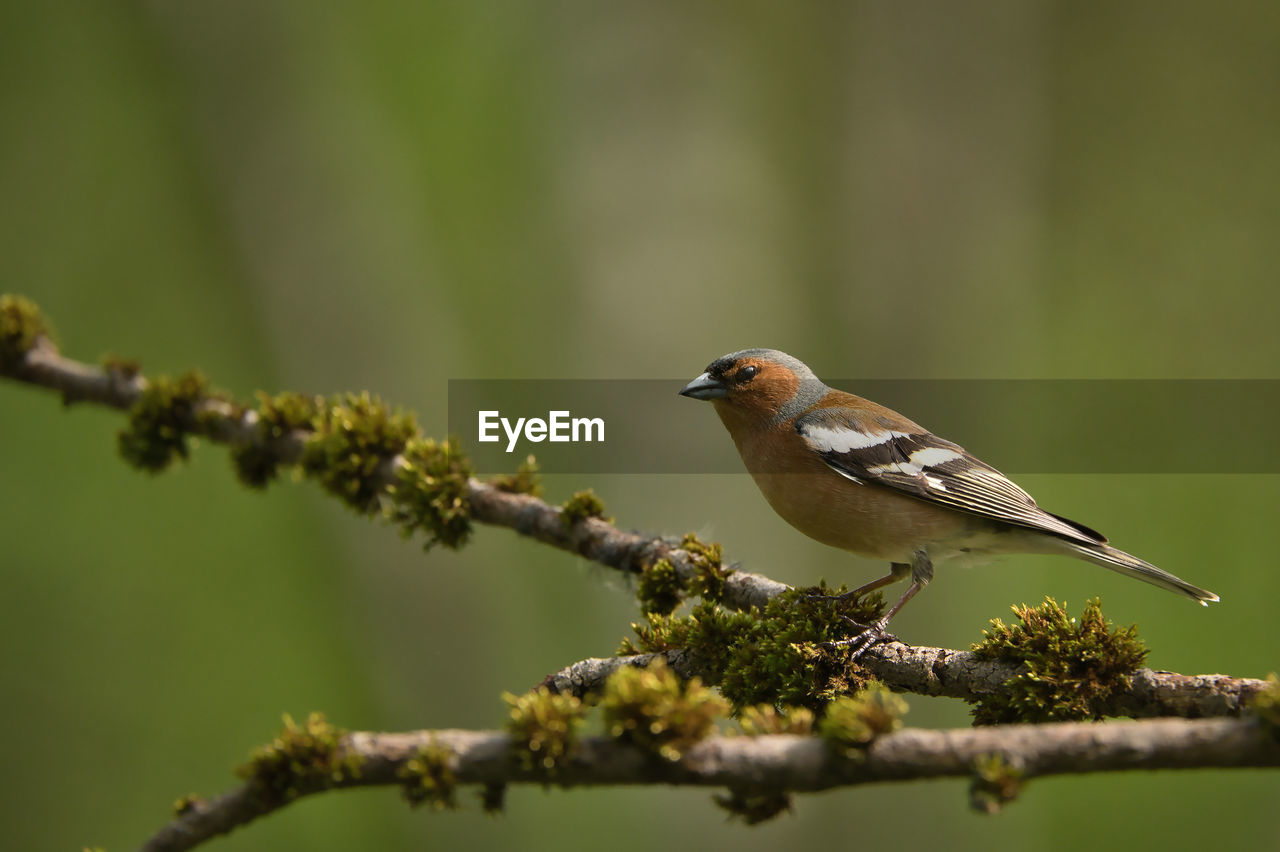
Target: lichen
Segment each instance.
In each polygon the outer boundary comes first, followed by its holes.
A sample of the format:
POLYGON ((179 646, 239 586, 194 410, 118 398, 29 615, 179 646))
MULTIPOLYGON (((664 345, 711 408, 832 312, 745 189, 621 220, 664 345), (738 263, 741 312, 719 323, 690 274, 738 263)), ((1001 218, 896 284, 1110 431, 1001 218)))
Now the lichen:
POLYGON ((908 709, 905 701, 879 682, 871 682, 856 694, 837 698, 830 703, 818 725, 819 734, 832 750, 849 757, 859 757, 875 739, 900 727, 901 717, 908 709))
POLYGON ((185 459, 189 456, 188 437, 198 426, 197 404, 211 396, 207 380, 200 372, 192 370, 176 378, 159 377, 151 381, 130 410, 127 426, 117 434, 118 449, 125 461, 136 468, 152 473, 162 472, 177 458, 185 459))
POLYGON ((976 812, 988 814, 996 814, 1018 797, 1023 784, 1023 773, 998 752, 978 757, 974 762, 974 771, 969 790, 971 808, 976 812))
POLYGON ((727 703, 697 678, 683 681, 669 669, 661 658, 657 658, 646 668, 624 667, 612 674, 606 682, 601 702, 606 730, 610 736, 632 743, 667 760, 676 760, 690 747, 713 731, 716 720, 728 710, 727 703))
POLYGON ((601 499, 596 495, 592 489, 587 489, 573 494, 561 507, 561 521, 567 527, 572 527, 589 518, 605 518, 605 507, 601 499))
POLYGON ((1107 699, 1115 692, 1127 689, 1127 677, 1142 665, 1148 652, 1137 636, 1136 626, 1115 629, 1103 615, 1099 599, 1089 600, 1079 621, 1068 617, 1066 611, 1050 597, 1040 607, 1012 607, 1021 624, 1008 625, 994 618, 982 641, 973 645, 974 655, 981 659, 1003 659, 1025 663, 1028 669, 1005 682, 999 691, 976 699, 973 710, 975 724, 984 725, 1018 722, 1043 722, 1102 718, 1107 699))
POLYGON ((432 741, 420 748, 415 755, 403 764, 396 773, 402 784, 402 794, 411 807, 416 808, 425 804, 437 811, 457 809, 456 790, 457 782, 451 766, 453 755, 451 750, 432 741))
POLYGON ((878 618, 884 603, 879 595, 852 602, 838 602, 815 596, 808 590, 791 590, 770 600, 762 611, 730 612, 708 601, 695 606, 688 616, 677 618, 649 613, 644 624, 633 624, 637 641, 623 640, 619 654, 685 649, 698 669, 737 709, 756 704, 797 705, 818 711, 837 696, 851 694, 865 684, 869 676, 840 648, 823 645, 853 636, 857 630, 845 617, 864 623, 878 618))
POLYGON ((469 489, 468 485, 472 472, 470 461, 452 438, 442 442, 427 438, 415 437, 408 442, 403 451, 403 463, 397 473, 396 480, 388 489, 391 503, 387 514, 406 538, 419 530, 426 534, 424 550, 439 545, 452 549, 458 549, 468 541, 471 531, 469 489))
POLYGON ((40 337, 52 337, 52 331, 36 304, 25 297, 11 294, 2 294, 0 298, 0 369, 6 369, 16 365, 35 344, 40 337))
POLYGON ((586 704, 576 696, 551 692, 544 686, 519 696, 508 693, 502 697, 511 707, 505 729, 512 739, 512 748, 523 767, 545 773, 550 780, 571 759, 577 748, 578 738, 588 708, 586 704))
POLYGON ((238 774, 256 787, 265 798, 272 802, 287 802, 305 793, 334 786, 361 776, 361 760, 357 754, 344 754, 341 744, 346 731, 329 723, 322 713, 311 713, 303 724, 299 725, 287 714, 283 717, 285 728, 272 742, 253 750, 249 762, 236 769, 238 774))

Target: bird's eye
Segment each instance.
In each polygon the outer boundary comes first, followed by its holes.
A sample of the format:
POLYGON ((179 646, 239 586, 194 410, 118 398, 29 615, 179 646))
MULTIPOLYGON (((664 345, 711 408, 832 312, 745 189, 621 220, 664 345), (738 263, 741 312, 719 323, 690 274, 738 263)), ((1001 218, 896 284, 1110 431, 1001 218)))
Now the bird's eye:
POLYGON ((759 373, 759 367, 755 365, 746 365, 736 372, 735 378, 736 382, 744 384, 752 380, 759 373))

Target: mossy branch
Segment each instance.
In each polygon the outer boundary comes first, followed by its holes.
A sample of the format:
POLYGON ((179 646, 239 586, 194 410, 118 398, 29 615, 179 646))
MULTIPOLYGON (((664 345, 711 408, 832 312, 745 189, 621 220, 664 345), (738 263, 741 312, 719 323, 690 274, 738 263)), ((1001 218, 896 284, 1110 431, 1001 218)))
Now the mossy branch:
MULTIPOLYGON (((857 661, 870 675, 897 692, 955 698, 972 702, 1001 693, 1006 682, 1027 672, 1025 664, 1002 659, 983 659, 972 652, 924 646, 910 646, 896 642, 873 647, 857 661)), ((1102 706, 1104 716, 1142 718, 1166 716, 1192 718, 1240 716, 1253 700, 1268 689, 1268 680, 1233 677, 1219 674, 1187 675, 1142 668, 1126 677, 1127 688, 1109 695, 1102 706)), ((547 676, 542 685, 553 691, 580 696, 598 692, 612 673, 624 667, 644 667, 660 656, 681 676, 708 678, 711 674, 696 656, 681 648, 660 652, 581 660, 547 676)))
MULTIPOLYGON (((849 756, 816 737, 786 734, 705 737, 670 759, 654 759, 653 753, 623 740, 600 736, 581 738, 571 759, 561 762, 553 782, 565 786, 673 785, 736 790, 808 792, 880 782, 978 776, 997 754, 1005 765, 1017 768, 1019 783, 1050 775, 1136 770, 1280 766, 1280 743, 1266 727, 1250 719, 1165 719, 1110 723, 1060 723, 1004 726, 946 731, 906 729, 876 737, 865 749, 849 756)), ((376 786, 403 786, 417 771, 409 765, 427 753, 446 763, 451 783, 493 789, 512 784, 545 784, 548 776, 537 766, 522 762, 509 734, 495 731, 436 730, 407 733, 348 732, 337 739, 332 760, 359 768, 359 772, 323 776, 297 790, 294 798, 331 789, 376 786)), ((142 848, 147 852, 171 852, 188 849, 282 807, 293 798, 264 797, 262 788, 252 782, 210 800, 186 800, 180 813, 142 848)))
MULTIPOLYGON (((534 496, 512 490, 505 479, 490 484, 470 476, 464 481, 470 521, 509 528, 524 536, 630 574, 640 575, 646 567, 665 560, 684 583, 696 584, 704 578, 706 561, 702 553, 676 540, 621 531, 607 520, 579 510, 581 500, 571 504, 568 524, 563 509, 534 496)), ((316 434, 300 425, 307 417, 279 415, 271 417, 221 396, 185 400, 178 413, 183 432, 236 448, 237 458, 252 456, 255 470, 305 464, 316 434)), ((165 385, 151 382, 131 365, 126 369, 116 362, 100 367, 64 357, 48 337, 35 336, 27 350, 0 360, 0 375, 25 383, 58 391, 66 403, 88 402, 131 412, 148 391, 165 385)), ((760 606, 790 587, 746 571, 734 571, 725 577, 719 601, 734 610, 760 606)), ((367 469, 360 484, 387 494, 396 487, 402 471, 414 465, 405 453, 389 453, 367 469)), ((350 488, 357 500, 370 496, 367 488, 350 488)), ((293 396, 297 408, 313 402, 307 398, 293 396)), ((311 456, 318 468, 321 456, 313 450, 311 456)), ((278 398, 267 400, 278 410, 278 398)))
MULTIPOLYGON (((579 785, 664 784, 724 787, 730 792, 717 803, 753 823, 789 808, 788 793, 892 780, 970 776, 975 807, 996 810, 1030 778, 1049 774, 1140 769, 1280 765, 1274 683, 1219 675, 1188 676, 1137 668, 1146 653, 1132 629, 1113 629, 1093 602, 1078 623, 1053 602, 1016 610, 1023 626, 996 623, 973 652, 881 644, 853 664, 828 649, 842 627, 841 612, 774 580, 724 566, 718 545, 623 532, 612 524, 595 494, 581 491, 561 507, 542 501, 531 461, 515 475, 479 481, 454 443, 426 439, 412 419, 363 394, 327 399, 287 393, 247 406, 211 390, 202 375, 147 379, 133 363, 114 359, 99 368, 62 357, 34 304, 5 295, 0 298, 0 375, 60 392, 65 402, 92 402, 129 412, 129 426, 120 435, 121 456, 138 468, 156 473, 186 454, 190 435, 229 445, 240 480, 251 487, 267 486, 281 467, 295 467, 361 514, 380 513, 408 535, 424 532, 427 546, 460 547, 476 522, 499 526, 632 575, 648 622, 637 627, 640 654, 582 661, 548 677, 539 692, 512 700, 512 720, 506 732, 424 731, 401 734, 347 733, 314 716, 254 754, 241 788, 211 800, 184 796, 173 820, 144 849, 187 849, 310 793, 353 786, 399 785, 410 803, 454 808, 456 785, 481 785, 486 808, 499 808, 505 785, 516 783, 579 785), (979 705, 978 721, 1162 715, 1193 717, 1097 725, 1068 722, 949 731, 895 730, 899 701, 871 678, 893 691, 958 697, 979 705), (614 737, 581 737, 576 732, 597 699, 614 737), (715 736, 712 717, 732 704, 748 737, 715 736), (671 615, 691 595, 704 600, 686 617, 671 615), (1251 701, 1257 718, 1194 719, 1203 716, 1238 716, 1251 701)), ((876 597, 848 604, 852 620, 870 621, 881 602, 876 597)))
MULTIPOLYGON (((260 488, 283 466, 300 465, 328 489, 366 513, 384 495, 395 506, 388 514, 407 532, 426 527, 429 540, 456 547, 464 539, 471 522, 500 526, 636 577, 649 612, 669 611, 687 589, 730 610, 761 610, 791 588, 761 575, 722 566, 718 546, 623 531, 601 516, 604 508, 588 494, 576 495, 566 509, 539 499, 532 465, 525 464, 518 475, 485 482, 465 474, 465 460, 423 437, 408 418, 387 412, 366 397, 348 397, 336 403, 295 394, 260 398, 256 409, 214 393, 196 373, 178 380, 148 380, 135 363, 113 358, 100 367, 62 356, 36 306, 21 297, 0 296, 0 376, 59 392, 66 403, 89 402, 140 415, 156 441, 122 441, 126 456, 148 469, 157 469, 173 455, 185 452, 184 435, 200 435, 231 447, 238 472, 245 483, 260 488), (354 447, 360 450, 344 469, 327 463, 354 447), (346 428, 363 417, 363 429, 346 428), (156 447, 172 451, 163 460, 156 447), (142 400, 169 405, 138 405, 142 400)), ((1003 659, 978 659, 972 652, 890 643, 872 648, 859 663, 893 690, 978 700, 1026 669, 1003 659)), ((1129 688, 1107 697, 1106 714, 1137 716, 1174 715, 1184 716, 1237 715, 1245 702, 1264 688, 1265 681, 1219 675, 1190 676, 1140 669, 1128 676, 1129 688)), ((600 686, 606 673, 626 662, 615 660, 586 660, 548 677, 548 686, 577 694, 600 686)), ((677 673, 706 677, 705 663, 675 649, 666 653, 677 673)))

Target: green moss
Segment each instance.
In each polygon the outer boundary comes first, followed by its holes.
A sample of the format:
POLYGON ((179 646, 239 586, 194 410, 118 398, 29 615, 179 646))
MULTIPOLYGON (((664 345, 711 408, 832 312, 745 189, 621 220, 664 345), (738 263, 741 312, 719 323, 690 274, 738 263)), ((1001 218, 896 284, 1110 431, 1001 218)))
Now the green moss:
POLYGON ((605 508, 603 502, 591 489, 575 492, 561 507, 561 521, 568 527, 572 527, 588 518, 599 518, 608 520, 605 516, 605 508))
POLYGON ((131 380, 137 377, 141 371, 141 366, 138 360, 111 354, 102 357, 100 363, 106 371, 126 380, 131 380))
POLYGON ((625 656, 682 649, 691 655, 697 668, 705 673, 712 684, 719 684, 736 650, 753 633, 759 614, 727 611, 714 604, 703 603, 694 607, 689 616, 678 618, 649 613, 644 624, 632 623, 637 639, 623 638, 617 653, 625 656))
POLYGON ((519 466, 515 474, 508 474, 495 476, 488 481, 492 486, 503 492, 524 494, 539 498, 542 494, 541 478, 536 458, 529 454, 519 466))
POLYGON ((743 733, 748 736, 756 736, 778 734, 811 735, 815 726, 815 715, 812 710, 802 707, 790 707, 781 710, 772 704, 764 704, 743 708, 739 714, 737 721, 743 733))
POLYGON ((675 618, 649 614, 644 625, 634 625, 637 641, 624 641, 619 654, 685 649, 693 658, 694 666, 738 708, 759 704, 797 705, 819 710, 835 697, 852 693, 867 683, 867 673, 839 649, 822 648, 822 643, 837 641, 855 634, 857 629, 842 618, 841 613, 863 624, 878 617, 884 603, 879 595, 846 604, 814 598, 806 591, 792 590, 771 600, 763 611, 731 612, 709 602, 699 603, 687 617, 675 618))
POLYGON ((1267 686, 1249 702, 1249 710, 1267 726, 1278 739, 1280 739, 1280 680, 1274 672, 1267 676, 1267 686))
POLYGON ((391 520, 399 525, 403 535, 407 537, 420 530, 426 534, 424 548, 429 549, 438 544, 454 550, 460 547, 469 539, 471 531, 469 484, 472 473, 470 461, 452 438, 443 442, 417 437, 409 441, 403 452, 403 464, 397 472, 396 480, 389 488, 391 503, 388 513, 391 520))
MULTIPOLYGON (((282 441, 300 435, 306 440, 298 463, 302 471, 361 513, 372 513, 386 504, 386 515, 408 536, 420 530, 427 532, 426 548, 439 544, 456 549, 466 542, 471 529, 468 482, 473 473, 468 460, 452 439, 443 443, 421 437, 412 415, 392 411, 368 393, 331 399, 284 392, 274 397, 258 392, 256 437, 231 449, 232 461, 240 481, 252 488, 263 488, 279 475, 282 441), (402 461, 392 468, 392 461, 399 455, 402 461)), ((188 456, 187 437, 193 432, 217 430, 230 406, 232 418, 244 413, 232 400, 210 392, 203 376, 193 371, 175 380, 160 377, 149 385, 131 411, 129 426, 119 434, 120 453, 134 466, 156 473, 176 459, 188 456), (227 405, 203 410, 201 401, 218 399, 227 405)))
POLYGON ((52 332, 36 304, 25 297, 4 293, 0 298, 0 369, 5 369, 15 365, 22 359, 40 337, 52 337, 52 332))
POLYGON ((722 600, 726 579, 733 572, 724 566, 722 560, 722 549, 719 543, 704 544, 694 533, 687 533, 681 541, 680 547, 687 552, 697 572, 696 577, 689 584, 688 590, 708 601, 717 601, 722 600))
POLYGON ((974 774, 970 786, 970 805, 973 810, 987 814, 995 814, 1017 798, 1023 783, 1023 773, 1005 759, 1003 755, 993 753, 977 758, 974 763, 974 774))
POLYGON ((419 432, 413 416, 397 411, 393 412, 379 400, 366 393, 350 394, 330 400, 314 419, 314 432, 306 442, 301 461, 302 469, 359 513, 370 514, 380 507, 378 498, 385 483, 384 465, 404 451, 409 440, 419 432))
POLYGON ((457 809, 456 778, 451 767, 453 756, 451 750, 432 741, 424 746, 397 771, 397 776, 402 782, 402 794, 412 807, 418 807, 425 804, 437 811, 457 809))
POLYGON ((637 585, 637 598, 644 614, 670 615, 689 594, 700 596, 703 600, 716 601, 722 599, 726 578, 733 572, 722 565, 721 545, 715 543, 705 544, 690 532, 681 541, 679 547, 685 551, 688 561, 695 571, 694 576, 686 582, 668 559, 660 559, 642 570, 637 585))
POLYGON ((791 811, 792 799, 790 794, 784 792, 740 789, 730 789, 727 794, 718 794, 712 797, 716 805, 729 812, 731 818, 735 817, 740 818, 748 825, 756 825, 774 818, 782 813, 791 811))
POLYGON ((1080 620, 1071 619, 1053 599, 1048 597, 1040 607, 1012 607, 1022 624, 1007 625, 995 618, 981 641, 972 647, 979 659, 1006 659, 1025 663, 1029 670, 1006 681, 1000 692, 977 699, 973 711, 975 724, 997 724, 1015 722, 1039 722, 1101 718, 1106 700, 1116 691, 1127 689, 1127 677, 1141 666, 1148 652, 1137 636, 1136 626, 1115 629, 1103 616, 1099 599, 1089 601, 1080 620))
POLYGON ((527 769, 539 770, 551 777, 571 758, 577 747, 578 736, 588 707, 577 696, 554 693, 543 686, 523 695, 504 694, 503 698, 510 706, 509 716, 505 729, 512 739, 512 747, 522 765, 527 769))
POLYGON ((257 435, 254 441, 231 447, 231 461, 241 482, 252 488, 264 488, 276 478, 281 461, 277 444, 299 430, 313 431, 317 426, 317 418, 325 403, 323 397, 311 397, 291 392, 270 396, 260 390, 256 394, 257 435))
POLYGON ((606 682, 601 704, 606 729, 610 736, 627 741, 669 760, 676 760, 687 749, 712 732, 716 719, 728 711, 727 703, 695 678, 683 682, 659 657, 646 668, 624 667, 613 674, 606 682))
POLYGON ((267 799, 274 802, 289 801, 304 793, 326 788, 361 776, 361 760, 356 754, 343 754, 341 743, 346 731, 330 724, 322 713, 312 713, 301 726, 288 715, 284 716, 285 729, 271 742, 254 750, 248 763, 238 768, 237 773, 260 790, 267 799))
POLYGON ((211 396, 207 380, 197 371, 189 371, 176 379, 161 376, 150 382, 130 411, 127 426, 117 434, 118 449, 125 461, 136 468, 153 473, 163 472, 176 458, 187 459, 189 452, 187 442, 189 434, 199 427, 197 405, 211 396))
POLYGON ((838 752, 851 757, 859 756, 878 737, 896 730, 901 724, 900 718, 907 710, 906 702, 879 682, 873 682, 854 695, 837 698, 830 703, 818 726, 820 735, 827 744, 838 752))
POLYGON ((257 490, 264 489, 277 478, 280 461, 278 454, 272 451, 270 447, 258 442, 235 445, 230 450, 230 459, 238 480, 247 487, 257 490))
POLYGON ((637 583, 637 596, 642 612, 663 615, 668 615, 679 606, 683 599, 684 586, 678 574, 669 561, 662 559, 644 568, 637 583))
POLYGON ((201 807, 205 804, 205 800, 199 795, 192 793, 178 798, 173 805, 173 813, 175 817, 180 817, 197 808, 201 807))

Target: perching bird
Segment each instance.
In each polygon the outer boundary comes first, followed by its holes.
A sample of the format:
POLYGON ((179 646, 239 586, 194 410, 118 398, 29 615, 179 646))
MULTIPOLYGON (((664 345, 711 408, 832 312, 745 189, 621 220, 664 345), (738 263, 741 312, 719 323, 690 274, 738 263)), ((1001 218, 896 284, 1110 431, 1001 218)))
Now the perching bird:
POLYGON ((863 398, 828 387, 802 362, 778 350, 748 349, 720 357, 678 393, 712 403, 734 441, 747 468, 769 504, 788 523, 817 541, 864 556, 890 560, 891 573, 842 596, 858 597, 911 575, 911 585, 882 618, 848 641, 857 655, 885 637, 889 620, 932 578, 934 566, 952 561, 980 562, 1004 553, 1046 553, 1077 557, 1201 602, 1218 601, 1218 596, 1109 545, 1105 537, 1086 526, 1040 509, 1032 497, 992 467, 898 413, 863 398))

